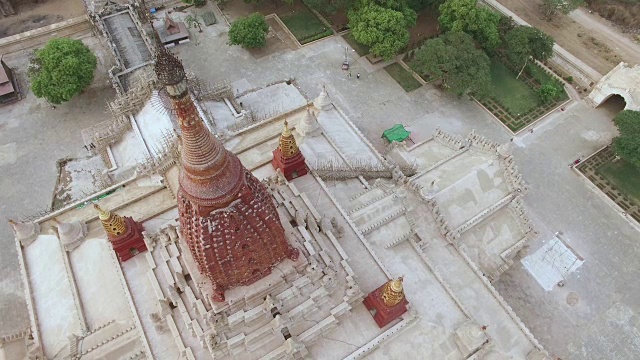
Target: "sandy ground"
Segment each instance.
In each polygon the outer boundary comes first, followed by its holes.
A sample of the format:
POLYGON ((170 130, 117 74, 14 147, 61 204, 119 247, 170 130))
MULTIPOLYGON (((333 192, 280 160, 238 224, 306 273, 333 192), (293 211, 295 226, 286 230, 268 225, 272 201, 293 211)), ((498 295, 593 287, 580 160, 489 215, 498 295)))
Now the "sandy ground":
POLYGON ((0 19, 0 38, 6 37, 45 26, 85 14, 85 9, 82 0, 46 0, 40 4, 36 4, 35 0, 29 1, 22 0, 17 2, 16 11, 17 15, 0 19))
POLYGON ((561 16, 551 22, 544 20, 539 10, 540 0, 497 0, 502 4, 533 26, 538 28, 553 36, 558 44, 599 72, 604 75, 621 61, 631 64, 640 64, 640 45, 632 40, 628 35, 622 33, 610 22, 594 13, 590 15, 587 9, 579 8, 567 16, 561 16))

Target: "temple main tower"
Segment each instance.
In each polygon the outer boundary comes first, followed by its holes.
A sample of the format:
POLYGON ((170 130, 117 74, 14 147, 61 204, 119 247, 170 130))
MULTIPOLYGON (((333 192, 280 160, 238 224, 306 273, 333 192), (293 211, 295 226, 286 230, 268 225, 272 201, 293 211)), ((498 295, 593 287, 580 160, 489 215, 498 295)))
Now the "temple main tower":
POLYGON ((289 245, 275 205, 265 186, 246 169, 235 155, 227 151, 222 144, 205 126, 190 95, 183 66, 179 59, 159 44, 156 55, 155 72, 170 98, 181 129, 181 167, 177 197, 181 231, 200 272, 206 275, 213 283, 213 301, 224 302, 224 291, 242 285, 248 285, 268 275, 277 264, 287 257, 296 261, 300 252, 289 245))

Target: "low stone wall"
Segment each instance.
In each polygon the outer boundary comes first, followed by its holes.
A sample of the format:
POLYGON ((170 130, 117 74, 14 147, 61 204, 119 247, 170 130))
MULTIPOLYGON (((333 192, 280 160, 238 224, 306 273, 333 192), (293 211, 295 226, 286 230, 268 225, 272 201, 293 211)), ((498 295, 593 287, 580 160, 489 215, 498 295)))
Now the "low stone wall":
POLYGON ((0 54, 7 54, 36 47, 45 43, 52 38, 61 37, 72 37, 77 38, 91 33, 91 24, 87 16, 82 16, 36 29, 12 36, 0 39, 0 54))

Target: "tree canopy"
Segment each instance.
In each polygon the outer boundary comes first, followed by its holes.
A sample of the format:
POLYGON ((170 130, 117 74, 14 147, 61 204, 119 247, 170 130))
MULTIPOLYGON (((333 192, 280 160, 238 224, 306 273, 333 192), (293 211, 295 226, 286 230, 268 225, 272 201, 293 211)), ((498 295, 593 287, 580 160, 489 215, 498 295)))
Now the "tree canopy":
POLYGON ((66 38, 56 38, 49 41, 44 48, 35 51, 28 72, 31 83, 31 88, 35 96, 46 99, 53 104, 62 104, 81 92, 92 83, 97 65, 97 59, 90 49, 80 41, 66 38))
POLYGON ((542 0, 541 7, 543 13, 548 19, 551 18, 559 13, 567 14, 583 4, 585 0, 542 0))
POLYGON ((415 12, 409 8, 405 1, 393 0, 381 0, 379 1, 363 0, 357 8, 349 12, 349 25, 352 33, 357 42, 365 45, 370 46, 370 51, 375 55, 380 56, 387 60, 392 58, 403 48, 407 45, 410 37, 407 28, 415 25, 417 16, 415 12))
POLYGON ((263 47, 266 43, 266 34, 268 33, 269 27, 266 22, 265 17, 259 13, 254 13, 246 17, 237 19, 231 24, 228 35, 230 45, 239 45, 248 48, 258 48, 263 47))
POLYGON ((304 3, 310 7, 318 11, 322 11, 324 13, 334 14, 340 9, 348 9, 354 4, 355 0, 304 0, 304 3))
POLYGON ((499 46, 501 41, 498 30, 498 26, 500 22, 500 15, 485 6, 478 6, 477 0, 447 0, 439 7, 440 13, 439 21, 442 28, 446 31, 464 32, 470 34, 485 48, 489 50, 493 50, 499 46))
POLYGON ((625 110, 615 115, 614 122, 618 129, 620 134, 619 136, 613 139, 613 145, 615 153, 622 158, 640 167, 640 111, 625 110))
POLYGON ((437 7, 445 0, 407 0, 408 6, 415 11, 418 12, 428 7, 432 7, 433 9, 437 9, 437 7))
POLYGON ((553 38, 541 31, 535 28, 527 26, 516 26, 506 33, 505 40, 506 55, 512 63, 517 66, 524 66, 530 57, 540 61, 544 61, 550 58, 553 54, 553 48, 554 42, 553 38))
POLYGON ((460 95, 472 91, 476 98, 483 98, 492 94, 492 88, 490 74, 490 60, 483 50, 476 48, 472 37, 468 34, 461 32, 449 32, 435 39, 428 40, 422 47, 417 50, 412 66, 418 73, 427 74, 442 80, 444 85, 454 93, 460 95))

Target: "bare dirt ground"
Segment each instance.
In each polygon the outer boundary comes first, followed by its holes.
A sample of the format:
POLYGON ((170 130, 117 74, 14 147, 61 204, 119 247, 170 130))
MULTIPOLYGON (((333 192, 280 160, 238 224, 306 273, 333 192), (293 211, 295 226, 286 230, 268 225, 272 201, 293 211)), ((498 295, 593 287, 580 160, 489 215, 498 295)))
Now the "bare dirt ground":
POLYGON ((614 24, 594 13, 590 14, 585 8, 579 8, 567 16, 560 16, 550 22, 544 19, 539 10, 540 0, 497 0, 502 4, 533 26, 538 28, 552 36, 559 45, 599 72, 604 75, 621 61, 627 62, 631 65, 640 64, 640 45, 625 34, 618 30, 614 24))
POLYGON ((11 36, 17 34, 83 15, 85 10, 82 0, 47 0, 39 4, 30 1, 26 3, 23 1, 16 6, 16 15, 0 19, 0 38, 11 36))

